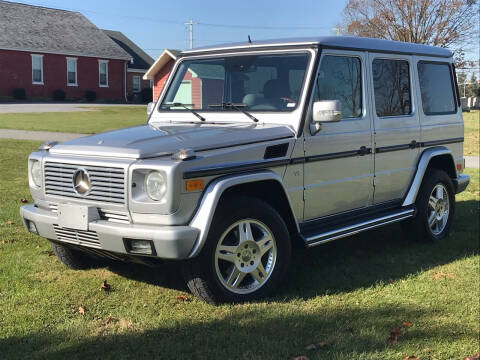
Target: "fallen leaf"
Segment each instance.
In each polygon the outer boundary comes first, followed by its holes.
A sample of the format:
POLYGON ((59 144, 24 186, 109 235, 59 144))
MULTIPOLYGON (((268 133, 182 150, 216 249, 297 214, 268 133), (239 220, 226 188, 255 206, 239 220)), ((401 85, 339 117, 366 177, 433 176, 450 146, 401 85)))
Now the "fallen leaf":
POLYGON ((471 356, 465 357, 464 358, 463 360, 479 360, 480 358, 479 354, 478 353, 471 356))
POLYGON ((26 203, 29 201, 25 198, 23 198, 19 201, 21 201, 21 203, 26 203))
POLYGON ((187 297, 188 296, 183 295, 180 295, 175 298, 178 300, 186 302, 191 300, 187 297))
POLYGON ((106 291, 108 291, 106 292, 111 291, 111 287, 110 284, 108 284, 106 280, 104 280, 101 286, 100 290, 106 291))
POLYGON ((445 279, 449 278, 450 279, 454 278, 456 276, 452 273, 445 273, 441 271, 439 271, 430 275, 430 277, 434 280, 445 279))
POLYGON ((294 356, 293 360, 308 360, 310 359, 306 356, 303 355, 295 357, 294 356))
POLYGON ((413 323, 407 320, 403 322, 403 325, 408 328, 409 328, 414 325, 413 324, 413 323))
POLYGON ((402 335, 400 329, 397 327, 395 327, 390 333, 389 338, 388 336, 387 343, 390 344, 395 344, 397 343, 400 336, 402 335))
POLYGON ((38 245, 37 244, 36 249, 39 249, 40 247, 40 245, 38 245))
POLYGON ((419 360, 419 358, 413 355, 409 355, 411 356, 407 356, 402 359, 404 360, 419 360))
POLYGON ((309 344, 311 345, 307 345, 305 349, 308 351, 312 351, 317 349, 315 348, 317 348, 315 344, 309 344))
POLYGON ((14 224, 12 220, 8 220, 7 223, 9 225, 13 225, 14 224))
POLYGON ((81 305, 78 309, 78 312, 82 315, 84 315, 86 311, 86 309, 82 306, 81 305))

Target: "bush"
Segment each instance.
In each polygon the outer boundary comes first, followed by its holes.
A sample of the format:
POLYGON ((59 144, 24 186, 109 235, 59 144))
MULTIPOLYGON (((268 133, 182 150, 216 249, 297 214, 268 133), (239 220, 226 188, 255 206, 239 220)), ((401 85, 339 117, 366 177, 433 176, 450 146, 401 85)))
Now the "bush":
POLYGON ((26 98, 26 92, 24 88, 15 88, 12 93, 14 99, 19 100, 25 100, 26 98))
POLYGON ((96 100, 96 92, 91 90, 88 90, 85 92, 85 96, 84 96, 87 101, 92 102, 96 100))
POLYGON ((64 101, 66 97, 66 95, 65 91, 58 89, 59 90, 55 90, 52 95, 52 98, 57 101, 64 101))
POLYGON ((153 89, 151 88, 143 88, 141 93, 142 93, 143 102, 146 103, 152 102, 153 96, 153 89))

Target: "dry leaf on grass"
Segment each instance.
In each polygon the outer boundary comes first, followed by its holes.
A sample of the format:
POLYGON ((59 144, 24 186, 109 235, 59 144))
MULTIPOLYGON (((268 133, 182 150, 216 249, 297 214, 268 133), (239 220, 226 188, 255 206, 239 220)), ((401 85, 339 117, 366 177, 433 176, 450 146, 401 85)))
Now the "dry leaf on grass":
POLYGON ((399 338, 402 334, 400 329, 397 327, 395 327, 390 333, 389 338, 388 336, 387 343, 390 344, 395 344, 397 343, 399 338))
POLYGON ((430 275, 431 279, 436 280, 443 279, 447 279, 447 278, 451 279, 455 277, 453 273, 445 273, 441 271, 439 271, 430 275))
POLYGON ((322 342, 315 344, 311 344, 307 346, 306 347, 305 349, 309 351, 317 350, 322 348, 326 346, 327 344, 323 342, 322 342))
POLYGON ((176 297, 177 300, 186 302, 191 300, 186 296, 184 295, 180 295, 176 297))
POLYGON ((20 198, 21 203, 28 203, 28 200, 26 198, 22 198, 21 200, 20 198))
POLYGON ((419 358, 413 355, 409 355, 411 356, 407 356, 402 359, 404 360, 420 360, 419 358))
POLYGON ((477 352, 477 354, 475 354, 471 356, 464 357, 464 359, 462 360, 480 360, 480 356, 477 352))
POLYGON ((406 319, 403 323, 404 326, 408 328, 409 328, 414 325, 413 324, 413 323, 407 320, 406 319))
POLYGON ((106 291, 108 291, 106 292, 111 291, 111 287, 110 284, 108 284, 106 280, 104 280, 101 286, 100 290, 106 291))
POLYGON ((310 359, 306 356, 303 355, 295 357, 294 356, 293 360, 308 360, 310 359))
POLYGON ((8 220, 7 223, 8 225, 12 225, 15 223, 11 220, 8 220))
POLYGON ((86 310, 87 309, 82 306, 81 305, 78 309, 78 312, 82 315, 84 315, 86 311, 86 310))

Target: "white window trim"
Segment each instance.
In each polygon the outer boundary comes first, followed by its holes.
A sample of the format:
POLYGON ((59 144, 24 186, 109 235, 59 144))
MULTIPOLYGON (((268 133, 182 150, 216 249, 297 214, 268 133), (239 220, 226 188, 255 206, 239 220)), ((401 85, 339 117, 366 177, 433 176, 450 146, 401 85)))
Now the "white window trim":
POLYGON ((108 66, 109 60, 98 60, 98 81, 99 87, 106 88, 110 87, 109 86, 108 68, 108 66), (102 63, 106 64, 106 85, 102 85, 100 82, 100 67, 102 63))
POLYGON ((132 78, 132 91, 137 93, 141 92, 141 76, 134 75, 132 78), (137 89, 135 89, 135 83, 134 79, 137 78, 139 79, 139 88, 137 89))
POLYGON ((32 84, 39 85, 44 85, 44 76, 43 57, 45 55, 39 54, 31 54, 32 64, 31 63, 31 68, 32 84), (33 70, 34 72, 33 63, 33 59, 35 58, 40 58, 41 70, 41 80, 40 82, 36 81, 34 81, 33 76, 33 70))
POLYGON ((78 58, 74 57, 66 57, 66 62, 67 80, 67 86, 74 87, 78 87, 78 69, 77 62, 78 58), (72 83, 74 84, 68 82, 68 62, 69 60, 73 60, 75 65, 75 83, 72 83))

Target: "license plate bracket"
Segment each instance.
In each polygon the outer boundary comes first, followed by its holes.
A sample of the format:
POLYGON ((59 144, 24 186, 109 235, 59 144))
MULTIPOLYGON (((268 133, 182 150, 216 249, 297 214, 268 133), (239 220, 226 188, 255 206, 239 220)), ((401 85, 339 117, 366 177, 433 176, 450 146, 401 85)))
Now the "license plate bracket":
POLYGON ((71 204, 58 204, 58 222, 60 227, 69 228, 79 230, 88 231, 89 222, 99 219, 98 209, 96 207, 90 206, 71 204))

